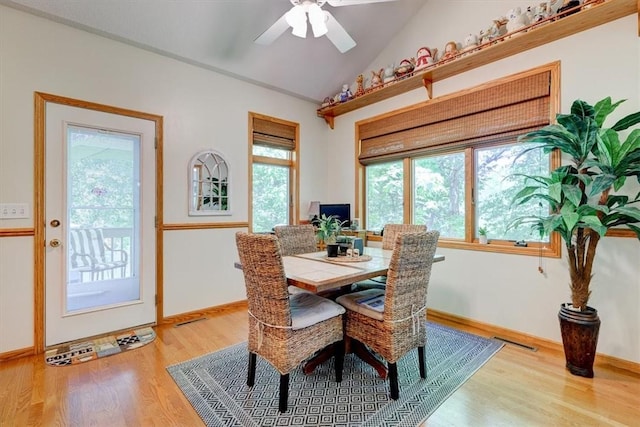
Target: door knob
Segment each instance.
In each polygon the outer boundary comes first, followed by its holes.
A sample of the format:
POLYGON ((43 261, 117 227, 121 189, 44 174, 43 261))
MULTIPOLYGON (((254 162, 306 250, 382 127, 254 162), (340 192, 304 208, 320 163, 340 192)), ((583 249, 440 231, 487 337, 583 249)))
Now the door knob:
POLYGON ((51 245, 49 246, 56 248, 54 247, 58 247, 62 244, 61 243, 59 239, 52 239, 49 244, 51 245))

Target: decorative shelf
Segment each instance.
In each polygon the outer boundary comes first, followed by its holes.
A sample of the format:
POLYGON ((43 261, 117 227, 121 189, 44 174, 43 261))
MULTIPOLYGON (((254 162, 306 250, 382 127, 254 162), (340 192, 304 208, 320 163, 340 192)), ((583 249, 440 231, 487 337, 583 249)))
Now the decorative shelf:
POLYGON ((439 63, 424 70, 419 71, 410 76, 385 84, 382 88, 368 90, 365 94, 344 102, 331 105, 317 110, 317 115, 325 120, 333 130, 335 117, 421 87, 425 87, 428 98, 432 98, 432 83, 469 71, 473 69, 546 44, 638 12, 638 0, 605 0, 604 2, 586 7, 580 6, 582 10, 561 18, 553 17, 546 23, 537 23, 525 28, 515 36, 506 35, 501 37, 500 41, 493 41, 479 46, 470 52, 466 52, 455 59, 443 63, 439 63))

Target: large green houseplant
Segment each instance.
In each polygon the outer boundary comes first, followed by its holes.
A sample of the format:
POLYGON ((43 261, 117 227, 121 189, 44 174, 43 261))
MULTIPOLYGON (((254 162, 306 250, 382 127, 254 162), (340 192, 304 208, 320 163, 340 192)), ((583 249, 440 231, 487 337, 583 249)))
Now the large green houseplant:
POLYGON ((627 226, 640 238, 640 192, 633 197, 614 193, 623 187, 627 178, 634 177, 640 184, 640 129, 633 129, 622 142, 618 133, 640 123, 640 112, 633 113, 619 120, 611 127, 604 127, 605 120, 624 100, 613 103, 609 96, 592 106, 580 99, 573 102, 570 114, 557 114, 557 122, 521 136, 518 142, 535 143, 534 149, 541 149, 548 153, 558 149, 563 155, 563 165, 552 171, 546 176, 524 176, 524 186, 515 197, 514 203, 518 205, 535 199, 550 207, 549 213, 538 216, 518 218, 514 225, 529 223, 543 236, 555 232, 559 233, 566 246, 570 278, 571 304, 562 304, 559 315, 567 366, 571 373, 588 377, 593 377, 593 364, 600 321, 596 310, 588 306, 593 264, 599 240, 613 227, 627 226), (573 324, 581 324, 588 321, 593 322, 591 330, 574 329, 573 324))

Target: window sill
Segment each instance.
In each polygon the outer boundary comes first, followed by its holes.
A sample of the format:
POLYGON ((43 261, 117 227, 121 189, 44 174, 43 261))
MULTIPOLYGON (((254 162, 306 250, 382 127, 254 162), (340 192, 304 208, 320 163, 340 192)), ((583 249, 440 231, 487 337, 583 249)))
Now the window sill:
POLYGON ((441 238, 438 243, 438 248, 447 248, 488 252, 523 255, 541 257, 560 258, 561 254, 559 241, 554 245, 553 241, 549 243, 542 243, 528 242, 528 247, 515 246, 513 241, 497 240, 491 240, 486 244, 480 244, 477 240, 473 242, 466 242, 441 238))

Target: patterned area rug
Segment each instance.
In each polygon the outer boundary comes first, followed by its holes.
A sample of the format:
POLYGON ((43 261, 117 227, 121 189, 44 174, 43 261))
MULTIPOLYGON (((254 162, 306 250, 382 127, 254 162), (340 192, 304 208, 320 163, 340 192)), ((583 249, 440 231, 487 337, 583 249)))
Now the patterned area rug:
POLYGON ((420 379, 416 351, 411 351, 397 363, 400 386, 400 397, 396 402, 389 398, 388 381, 380 379, 372 368, 353 355, 345 356, 343 380, 339 385, 335 382, 333 360, 318 367, 312 375, 305 376, 300 368, 291 372, 288 411, 282 415, 278 410, 279 373, 263 359, 257 358, 255 385, 250 389, 246 384, 248 357, 246 342, 185 362, 166 368, 207 426, 417 426, 498 351, 502 348, 503 343, 427 322, 427 379, 420 379))
POLYGON ((143 346, 151 342, 155 339, 156 335, 152 328, 146 327, 115 335, 107 336, 81 342, 68 343, 56 348, 46 351, 45 356, 45 362, 50 365, 55 366, 63 366, 81 363, 116 354, 143 346))

